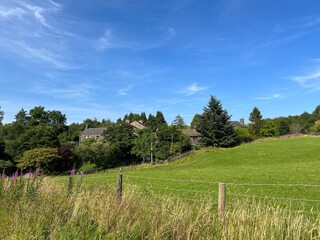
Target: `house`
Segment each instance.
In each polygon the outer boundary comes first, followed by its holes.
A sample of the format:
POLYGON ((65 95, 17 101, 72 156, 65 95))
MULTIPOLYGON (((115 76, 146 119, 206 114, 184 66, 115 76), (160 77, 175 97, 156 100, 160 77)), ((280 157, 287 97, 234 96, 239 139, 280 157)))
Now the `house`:
POLYGON ((232 121, 230 122, 233 127, 247 128, 248 126, 244 123, 244 119, 242 118, 241 117, 240 121, 232 121))
MULTIPOLYGON (((86 139, 103 140, 103 133, 108 129, 106 128, 88 128, 88 126, 86 126, 86 129, 80 133, 79 140, 80 142, 86 139)), ((137 132, 137 130, 141 130, 145 128, 146 128, 142 123, 141 121, 135 121, 129 124, 134 127, 135 132, 137 132)))
POLYGON ((88 126, 86 126, 86 129, 80 133, 79 140, 80 142, 86 139, 102 140, 103 138, 103 133, 108 129, 106 128, 88 128, 88 126))
POLYGON ((199 139, 201 136, 201 134, 194 129, 182 129, 182 133, 190 139, 190 145, 193 146, 197 145, 199 143, 199 139))

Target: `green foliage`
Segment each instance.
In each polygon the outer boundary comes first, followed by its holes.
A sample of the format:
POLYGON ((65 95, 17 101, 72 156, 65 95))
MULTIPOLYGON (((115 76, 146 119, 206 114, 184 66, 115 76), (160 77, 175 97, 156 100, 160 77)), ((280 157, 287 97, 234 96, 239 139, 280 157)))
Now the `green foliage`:
POLYGON ((174 155, 178 153, 181 153, 190 149, 190 143, 188 138, 182 134, 181 130, 176 126, 169 126, 163 125, 158 129, 156 137, 156 141, 154 146, 154 150, 155 156, 157 159, 162 160, 166 159, 170 156, 174 155))
POLYGON ((1 127, 4 116, 4 111, 1 110, 1 105, 0 107, 0 125, 1 127))
POLYGON ((310 132, 317 135, 320 135, 320 120, 317 120, 314 124, 310 129, 310 132))
POLYGON ((134 139, 132 151, 132 153, 141 158, 144 160, 146 157, 151 155, 151 146, 153 141, 154 143, 155 139, 155 134, 150 131, 149 127, 138 132, 139 136, 138 137, 134 139))
POLYGON ((11 169, 11 171, 14 167, 14 163, 8 160, 7 161, 3 160, 0 160, 0 169, 11 169))
POLYGON ((59 142, 55 131, 52 126, 42 125, 38 125, 27 129, 16 139, 12 141, 8 142, 7 151, 12 157, 13 155, 15 160, 16 160, 20 158, 22 153, 25 151, 41 147, 47 147, 58 148, 59 146, 59 142))
POLYGON ((198 128, 198 124, 199 120, 201 117, 201 115, 199 114, 195 114, 192 120, 190 127, 191 129, 195 129, 198 128))
POLYGON ((234 130, 237 136, 237 138, 241 143, 245 143, 253 141, 255 138, 251 133, 251 131, 247 128, 235 127, 234 130))
POLYGON ((107 143, 100 141, 96 141, 92 139, 88 139, 83 141, 75 148, 75 153, 80 161, 84 164, 89 164, 87 163, 95 164, 99 167, 108 168, 116 166, 117 164, 116 160, 113 155, 114 153, 114 148, 108 143, 107 143))
POLYGON ((161 111, 157 111, 155 118, 155 120, 157 128, 159 128, 163 125, 167 125, 167 123, 162 112, 161 111))
POLYGON ((163 125, 167 125, 167 123, 164 117, 162 112, 158 111, 157 110, 156 116, 154 116, 151 114, 150 113, 147 121, 145 125, 150 128, 152 132, 154 132, 158 129, 163 125))
POLYGON ((110 149, 110 161, 111 161, 118 164, 128 164, 132 163, 135 159, 135 157, 131 154, 131 150, 133 146, 133 141, 135 137, 133 127, 129 124, 125 123, 121 123, 119 124, 115 124, 114 126, 107 129, 104 134, 104 139, 109 143, 110 149))
POLYGON ((290 126, 288 120, 284 118, 278 118, 280 119, 276 119, 276 123, 278 127, 277 126, 277 131, 279 134, 280 135, 284 135, 290 133, 290 126))
POLYGON ((142 112, 140 116, 140 120, 144 123, 148 122, 147 121, 146 113, 144 112, 142 112))
POLYGON ((290 126, 290 132, 294 134, 299 134, 301 133, 303 128, 301 127, 300 123, 292 123, 290 126))
POLYGON ((30 150, 25 151, 22 156, 17 166, 18 167, 22 169, 36 169, 34 168, 40 167, 44 172, 51 173, 61 164, 62 159, 58 152, 57 148, 44 147, 46 148, 40 147, 42 148, 37 148, 30 150))
POLYGON ((82 125, 82 129, 83 129, 87 126, 91 128, 96 128, 100 127, 100 122, 95 118, 93 119, 85 119, 82 124, 81 127, 82 125))
POLYGON ((238 142, 233 127, 230 123, 230 117, 227 112, 227 111, 222 109, 222 105, 220 101, 215 98, 216 97, 211 96, 210 100, 207 107, 204 107, 204 112, 199 118, 198 125, 197 123, 196 130, 203 136, 199 139, 204 146, 223 147, 230 147, 235 146, 238 142))
POLYGON ((140 119, 140 114, 137 114, 130 112, 130 114, 124 117, 124 121, 129 120, 130 122, 139 121, 140 119))
POLYGON ((151 150, 156 160, 162 160, 166 159, 170 156, 186 151, 190 149, 190 143, 188 138, 182 134, 181 129, 174 125, 171 126, 163 125, 156 131, 158 132, 154 133, 148 128, 145 129, 139 132, 139 136, 134 140, 134 145, 132 149, 132 153, 138 156, 143 159, 146 157, 151 155, 151 150))
POLYGON ((265 137, 271 137, 278 136, 279 134, 277 126, 274 121, 267 119, 265 120, 264 120, 261 128, 260 129, 260 136, 265 137))
POLYGON ((181 117, 179 113, 175 118, 173 122, 172 121, 172 125, 174 125, 178 127, 179 128, 184 128, 186 125, 182 116, 181 117))
POLYGON ((44 107, 39 106, 30 110, 28 115, 24 109, 22 109, 17 113, 15 117, 15 121, 11 124, 6 125, 4 129, 5 135, 6 148, 6 152, 15 160, 19 159, 24 151, 40 147, 59 147, 58 135, 66 130, 66 116, 59 111, 45 111, 44 107))
POLYGON ((259 137, 260 135, 260 131, 263 124, 262 117, 260 110, 256 107, 255 106, 250 114, 250 115, 249 119, 251 123, 249 126, 249 127, 251 131, 254 136, 259 137))
POLYGON ((315 121, 318 120, 320 120, 320 105, 318 105, 312 113, 312 117, 313 116, 315 121))
POLYGON ((145 125, 153 132, 155 132, 157 128, 156 119, 155 121, 155 116, 154 116, 151 114, 149 114, 148 119, 145 125))
POLYGON ((5 143, 2 137, 0 135, 0 159, 2 159, 6 158, 5 149, 5 143))

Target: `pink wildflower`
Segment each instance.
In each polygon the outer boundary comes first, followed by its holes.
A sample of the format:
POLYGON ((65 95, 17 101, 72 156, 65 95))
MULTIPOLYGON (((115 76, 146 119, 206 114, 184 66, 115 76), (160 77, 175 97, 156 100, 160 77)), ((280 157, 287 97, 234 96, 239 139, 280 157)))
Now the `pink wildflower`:
POLYGON ((73 167, 71 171, 71 176, 75 176, 76 174, 76 169, 73 167))
POLYGON ((16 174, 12 174, 11 180, 16 181, 17 179, 17 178, 16 174))
POLYGON ((37 166, 36 170, 36 174, 40 174, 41 171, 39 166, 38 168, 37 166))

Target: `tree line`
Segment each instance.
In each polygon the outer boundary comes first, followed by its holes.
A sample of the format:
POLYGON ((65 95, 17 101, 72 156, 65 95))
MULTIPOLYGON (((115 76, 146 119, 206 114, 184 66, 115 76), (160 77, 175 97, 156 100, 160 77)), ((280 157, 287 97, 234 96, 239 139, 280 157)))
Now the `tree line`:
POLYGON ((2 124, 4 113, 0 108, 0 169, 8 173, 14 171, 18 168, 24 171, 32 171, 40 167, 43 172, 50 174, 66 173, 72 169, 90 164, 103 169, 143 162, 163 161, 172 156, 188 151, 193 147, 197 148, 206 147, 231 147, 263 137, 271 137, 289 134, 307 133, 320 134, 320 105, 311 113, 306 112, 297 116, 280 117, 272 119, 264 119, 258 107, 254 107, 249 117, 250 122, 247 127, 236 127, 232 125, 231 117, 223 107, 219 100, 211 96, 207 105, 203 109, 203 113, 195 115, 190 125, 186 125, 182 117, 178 114, 171 124, 167 123, 161 111, 157 111, 155 115, 151 114, 147 115, 143 112, 139 114, 130 113, 114 122, 109 119, 104 119, 100 122, 96 119, 87 119, 80 123, 66 124, 66 116, 59 111, 49 111, 41 106, 35 107, 28 112, 22 109, 15 115, 15 119, 12 123, 2 124), (79 144, 79 134, 87 127, 94 128, 106 128, 102 140, 86 139, 79 144), (195 128, 201 135, 197 146, 191 146, 189 137, 184 135, 182 130, 186 128, 195 128), (140 130, 134 129, 130 122, 139 121, 146 127, 140 130))

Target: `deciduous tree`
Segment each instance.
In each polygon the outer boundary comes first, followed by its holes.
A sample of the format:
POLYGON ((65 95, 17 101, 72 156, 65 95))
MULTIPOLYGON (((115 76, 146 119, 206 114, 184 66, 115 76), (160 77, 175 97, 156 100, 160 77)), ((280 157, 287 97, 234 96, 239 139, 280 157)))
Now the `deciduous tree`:
POLYGON ((52 173, 56 167, 56 166, 61 164, 61 159, 62 159, 58 152, 58 148, 36 148, 24 152, 22 157, 21 158, 18 162, 19 162, 17 166, 20 168, 25 169, 33 169, 33 170, 38 167, 39 167, 44 171, 48 173, 52 173))

